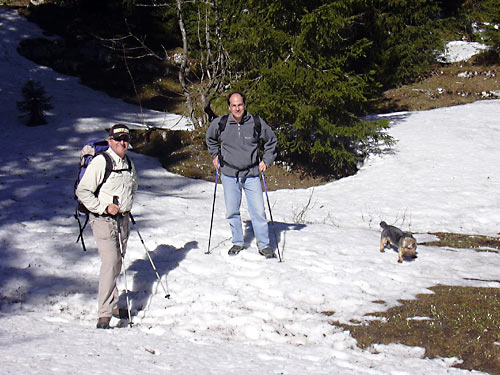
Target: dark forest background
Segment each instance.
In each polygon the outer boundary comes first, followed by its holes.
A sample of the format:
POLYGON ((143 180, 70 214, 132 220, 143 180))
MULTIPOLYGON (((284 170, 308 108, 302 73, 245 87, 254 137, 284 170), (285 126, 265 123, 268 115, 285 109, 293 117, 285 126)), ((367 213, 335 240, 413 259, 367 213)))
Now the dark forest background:
POLYGON ((225 96, 229 91, 240 90, 247 94, 248 110, 266 120, 279 136, 280 163, 317 173, 338 177, 355 173, 358 164, 370 153, 392 144, 394 140, 384 132, 388 122, 366 120, 365 115, 379 111, 384 91, 424 79, 441 66, 437 58, 449 40, 479 41, 492 47, 482 58, 483 63, 498 64, 500 40, 500 6, 497 0, 462 0, 458 1, 416 0, 354 0, 332 1, 310 0, 245 1, 223 0, 138 0, 79 0, 67 1, 59 0, 19 7, 21 12, 44 29, 48 35, 59 35, 60 39, 25 40, 18 49, 24 55, 66 73, 79 75, 84 83, 97 88, 104 88, 110 93, 145 107, 185 114, 191 118, 197 129, 203 132, 209 121, 203 109, 210 104, 215 112, 221 114, 227 111, 225 96))

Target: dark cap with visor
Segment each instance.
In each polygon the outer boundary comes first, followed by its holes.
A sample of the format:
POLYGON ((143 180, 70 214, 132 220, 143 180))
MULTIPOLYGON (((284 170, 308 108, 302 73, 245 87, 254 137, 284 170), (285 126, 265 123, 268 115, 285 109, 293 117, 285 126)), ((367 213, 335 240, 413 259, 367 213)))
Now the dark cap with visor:
POLYGON ((118 123, 120 124, 115 124, 109 131, 109 137, 115 139, 115 140, 123 138, 127 138, 127 141, 130 137, 130 133, 129 129, 126 125, 122 124, 118 123))

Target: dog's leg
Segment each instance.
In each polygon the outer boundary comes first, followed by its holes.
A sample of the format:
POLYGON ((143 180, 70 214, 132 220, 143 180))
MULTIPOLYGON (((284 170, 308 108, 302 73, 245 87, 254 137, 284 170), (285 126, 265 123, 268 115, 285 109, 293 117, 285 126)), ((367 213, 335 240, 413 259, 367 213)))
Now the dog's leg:
POLYGON ((385 247, 387 243, 388 239, 386 237, 382 237, 380 241, 380 252, 385 252, 385 247))
POLYGON ((398 263, 402 263, 403 261, 403 252, 401 247, 399 247, 398 250, 398 263))

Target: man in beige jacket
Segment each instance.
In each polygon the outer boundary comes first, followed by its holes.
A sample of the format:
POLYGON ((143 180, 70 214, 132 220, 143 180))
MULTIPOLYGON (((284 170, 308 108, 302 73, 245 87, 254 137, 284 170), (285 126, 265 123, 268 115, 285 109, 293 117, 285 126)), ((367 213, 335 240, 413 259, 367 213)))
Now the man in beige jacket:
POLYGON ((130 230, 130 218, 129 213, 133 204, 133 199, 138 187, 138 179, 134 165, 126 155, 130 139, 129 128, 123 124, 116 124, 110 129, 108 140, 109 148, 102 154, 95 157, 89 165, 76 190, 76 195, 80 201, 90 212, 90 223, 101 260, 98 294, 98 318, 97 328, 107 329, 112 316, 122 315, 118 306, 119 293, 116 284, 116 280, 120 273, 122 265, 122 251, 125 255, 126 246, 130 230), (104 177, 106 169, 106 157, 112 161, 113 169, 109 176, 99 189, 104 177), (120 227, 120 236, 117 234, 120 227), (121 250, 119 241, 121 238, 121 250))

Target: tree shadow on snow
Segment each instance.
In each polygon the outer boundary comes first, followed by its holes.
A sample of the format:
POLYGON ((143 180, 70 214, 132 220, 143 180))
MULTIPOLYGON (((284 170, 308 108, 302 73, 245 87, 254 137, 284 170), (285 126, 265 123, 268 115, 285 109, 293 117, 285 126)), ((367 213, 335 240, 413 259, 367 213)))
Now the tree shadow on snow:
MULTIPOLYGON (((276 250, 279 245, 280 254, 284 260, 284 251, 286 243, 285 240, 286 232, 290 230, 299 230, 303 229, 307 225, 301 224, 294 224, 272 221, 274 222, 268 222, 269 235, 270 243, 271 248, 276 250)), ((251 220, 245 220, 244 223, 244 244, 250 244, 255 237, 253 230, 251 220)))
MULTIPOLYGON (((389 120, 389 126, 393 127, 405 121, 410 117, 412 113, 404 111, 405 112, 399 112, 380 114, 373 114, 366 116, 362 117, 363 120, 370 121, 389 120)), ((395 150, 393 145, 386 145, 379 149, 378 148, 378 141, 373 140, 370 149, 371 149, 370 153, 374 155, 383 154, 395 154, 395 150)))
POLYGON ((33 306, 39 306, 45 304, 51 304, 56 302, 50 300, 52 296, 66 295, 76 291, 83 293, 89 293, 92 288, 88 285, 84 285, 81 280, 54 275, 45 275, 41 274, 39 265, 29 265, 24 268, 8 267, 0 267, 0 312, 5 313, 25 308, 29 309, 33 306))
MULTIPOLYGON (((173 246, 164 244, 160 245, 154 250, 149 252, 152 262, 149 259, 145 253, 144 258, 136 260, 129 265, 127 263, 127 272, 132 276, 130 282, 128 279, 129 297, 132 311, 134 316, 139 311, 146 309, 151 298, 156 294, 162 295, 166 298, 169 293, 168 279, 168 275, 170 271, 174 270, 185 257, 190 250, 198 248, 198 241, 189 241, 181 248, 176 248, 173 246), (161 284, 152 265, 152 264, 153 263, 161 280, 161 284)), ((126 296, 124 292, 120 296, 120 306, 126 306, 126 296)))

